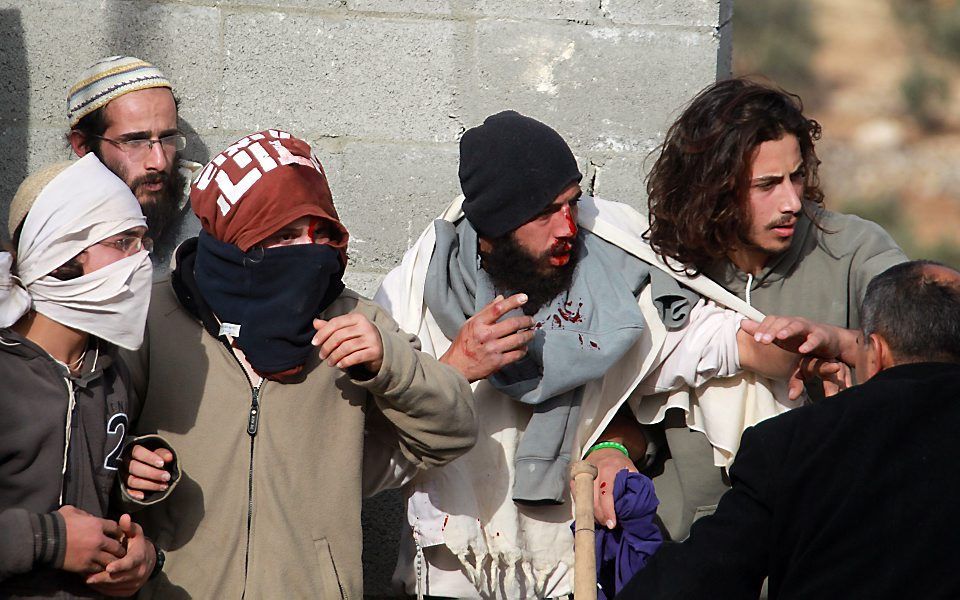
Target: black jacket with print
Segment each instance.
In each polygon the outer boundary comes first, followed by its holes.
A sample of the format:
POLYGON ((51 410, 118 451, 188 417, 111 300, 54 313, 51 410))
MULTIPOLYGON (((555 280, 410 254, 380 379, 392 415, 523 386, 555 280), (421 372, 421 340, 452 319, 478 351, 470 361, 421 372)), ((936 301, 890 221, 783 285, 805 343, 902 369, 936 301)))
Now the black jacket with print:
POLYGON ((115 348, 103 341, 90 345, 80 375, 75 377, 39 347, 10 329, 0 329, 0 514, 0 598, 16 598, 22 596, 55 598, 98 597, 79 576, 54 568, 62 562, 65 543, 48 544, 42 540, 41 531, 51 542, 59 534, 65 540, 63 521, 54 511, 69 504, 98 517, 107 516, 108 506, 135 401, 124 363, 116 358, 115 348), (59 546, 59 553, 49 546, 59 546))

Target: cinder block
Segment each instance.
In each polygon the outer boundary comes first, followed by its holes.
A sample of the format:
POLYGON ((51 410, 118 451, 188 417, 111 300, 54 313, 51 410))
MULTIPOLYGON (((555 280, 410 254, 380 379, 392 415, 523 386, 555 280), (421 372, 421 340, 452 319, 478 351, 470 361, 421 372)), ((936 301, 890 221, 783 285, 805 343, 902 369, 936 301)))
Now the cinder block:
POLYGON ((478 89, 467 93, 473 100, 467 127, 480 122, 488 115, 506 108, 513 108, 543 121, 557 129, 574 148, 585 154, 641 152, 655 144, 670 121, 672 113, 715 76, 718 42, 711 32, 665 29, 607 27, 572 25, 554 25, 486 20, 478 23, 475 55, 478 89))
POLYGON ((225 39, 227 57, 224 81, 226 103, 223 124, 228 128, 257 128, 282 118, 290 128, 326 135, 423 141, 453 141, 459 132, 458 122, 449 115, 459 114, 455 93, 458 76, 459 35, 465 25, 452 22, 420 20, 409 21, 381 19, 369 17, 343 19, 317 15, 268 13, 239 13, 226 16, 225 39))
POLYGON ((26 122, 10 126, 4 125, 0 131, 0 164, 5 165, 0 171, 0 232, 0 238, 6 238, 6 217, 10 202, 18 187, 27 176, 42 167, 55 162, 73 158, 73 153, 66 144, 63 131, 57 129, 40 127, 28 128, 26 122))
POLYGON ((435 15, 448 15, 452 12, 450 0, 345 0, 349 10, 358 11, 392 13, 402 13, 435 15))
POLYGON ((269 9, 283 10, 289 8, 297 8, 321 10, 340 9, 345 7, 347 0, 207 0, 210 1, 215 1, 217 5, 225 8, 248 7, 261 7, 269 9))
POLYGON ((358 271, 349 266, 344 276, 344 282, 347 287, 367 298, 373 298, 386 273, 377 273, 366 271, 358 271))
POLYGON ((632 154, 605 158, 592 158, 594 173, 594 192, 597 197, 628 204, 644 214, 647 212, 645 186, 645 178, 655 158, 646 159, 647 154, 632 154))
MULTIPOLYGON (((29 60, 28 80, 8 83, 29 93, 31 123, 67 128, 66 99, 68 90, 85 68, 98 59, 115 54, 134 55, 154 63, 169 77, 182 101, 181 113, 198 127, 216 126, 219 119, 219 99, 221 64, 219 42, 219 19, 217 9, 179 4, 148 4, 140 2, 114 2, 38 0, 32 2, 19 2, 16 9, 5 9, 4 21, 14 28, 19 28, 24 51, 29 60), (20 23, 14 23, 13 11, 17 11, 20 23)), ((0 105, 0 119, 5 120, 13 116, 11 107, 0 105)))
POLYGON ((516 19, 526 18, 545 19, 585 20, 602 16, 598 8, 602 3, 595 0, 474 0, 471 12, 475 12, 489 16, 503 16, 516 19))
POLYGON ((457 171, 458 150, 454 144, 421 146, 355 143, 347 146, 344 152, 342 170, 330 174, 334 197, 340 217, 351 233, 349 254, 352 267, 358 270, 384 273, 400 262, 403 254, 418 238, 422 232, 460 192, 457 171))
POLYGON ((720 23, 721 9, 723 4, 732 5, 732 0, 675 0, 667 2, 660 0, 603 0, 602 5, 604 16, 622 24, 656 25, 717 27, 720 23))

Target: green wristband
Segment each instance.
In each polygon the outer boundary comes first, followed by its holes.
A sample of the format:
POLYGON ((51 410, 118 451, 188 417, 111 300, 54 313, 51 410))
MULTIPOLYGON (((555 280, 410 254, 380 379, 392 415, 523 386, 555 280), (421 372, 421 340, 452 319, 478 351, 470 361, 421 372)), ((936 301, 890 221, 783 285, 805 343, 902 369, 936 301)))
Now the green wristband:
POLYGON ((617 442, 609 441, 603 441, 605 442, 600 442, 592 446, 586 453, 585 457, 597 450, 604 449, 615 449, 621 452, 630 460, 630 456, 628 450, 624 445, 617 442))

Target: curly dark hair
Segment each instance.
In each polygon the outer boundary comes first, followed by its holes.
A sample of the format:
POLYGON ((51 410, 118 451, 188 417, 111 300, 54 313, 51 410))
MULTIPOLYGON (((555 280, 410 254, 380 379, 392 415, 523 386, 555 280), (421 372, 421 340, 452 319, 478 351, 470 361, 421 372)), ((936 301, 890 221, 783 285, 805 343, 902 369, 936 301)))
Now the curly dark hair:
POLYGON ((646 181, 650 226, 644 237, 661 257, 674 259, 684 266, 677 270, 697 274, 725 256, 731 248, 750 243, 747 238, 750 216, 747 204, 754 153, 761 143, 780 139, 786 134, 793 134, 798 140, 803 163, 804 179, 803 200, 817 204, 824 202, 817 170, 820 162, 815 153, 814 142, 820 138, 821 127, 815 120, 804 117, 800 98, 779 88, 744 78, 735 78, 711 84, 697 95, 667 132, 664 143, 650 155, 659 154, 646 181))

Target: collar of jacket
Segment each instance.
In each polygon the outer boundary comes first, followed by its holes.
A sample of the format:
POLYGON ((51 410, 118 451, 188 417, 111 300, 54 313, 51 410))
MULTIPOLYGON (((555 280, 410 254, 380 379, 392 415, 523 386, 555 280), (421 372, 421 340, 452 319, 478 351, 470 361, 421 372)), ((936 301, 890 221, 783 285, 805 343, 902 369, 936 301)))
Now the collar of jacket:
POLYGON ((85 388, 102 376, 103 372, 111 366, 114 360, 113 356, 116 351, 116 347, 105 341, 90 335, 91 342, 88 347, 88 352, 93 353, 93 360, 84 360, 82 372, 76 375, 71 374, 67 369, 39 345, 18 333, 11 328, 0 329, 0 351, 9 354, 21 357, 27 360, 38 359, 45 361, 53 368, 62 373, 72 381, 78 387, 85 388))
MULTIPOLYGON (((799 215, 795 234, 788 249, 779 255, 772 258, 757 276, 753 277, 751 289, 756 289, 766 284, 784 279, 811 249, 817 240, 817 228, 810 216, 816 219, 822 219, 824 207, 805 202, 804 209, 799 215)), ((704 274, 732 292, 743 297, 749 277, 742 271, 729 259, 722 259, 704 270, 704 274)))

